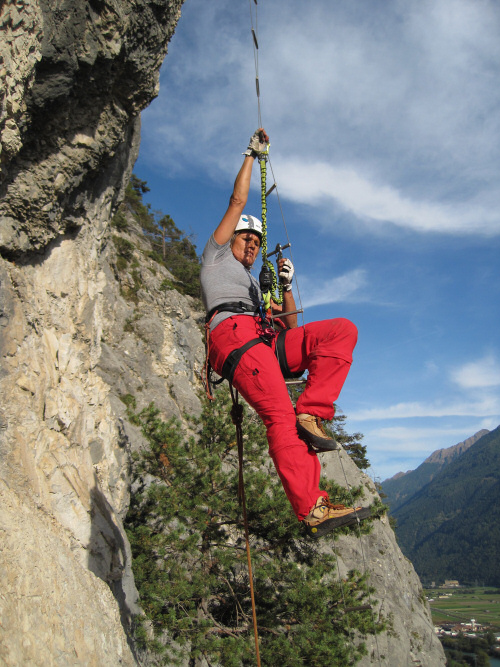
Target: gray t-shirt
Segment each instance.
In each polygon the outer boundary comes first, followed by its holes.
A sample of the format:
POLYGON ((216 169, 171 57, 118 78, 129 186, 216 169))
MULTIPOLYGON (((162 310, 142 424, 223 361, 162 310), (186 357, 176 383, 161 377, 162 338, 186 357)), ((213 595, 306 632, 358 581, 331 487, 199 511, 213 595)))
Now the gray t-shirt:
MULTIPOLYGON (((253 310, 257 309, 261 301, 261 293, 258 281, 253 277, 248 269, 234 257, 229 242, 223 245, 219 245, 212 234, 207 243, 203 252, 202 259, 201 278, 202 298, 206 311, 209 312, 218 305, 227 302, 242 302, 253 310)), ((223 312, 217 314, 213 320, 210 329, 211 331, 221 322, 231 316, 232 312, 223 312)))

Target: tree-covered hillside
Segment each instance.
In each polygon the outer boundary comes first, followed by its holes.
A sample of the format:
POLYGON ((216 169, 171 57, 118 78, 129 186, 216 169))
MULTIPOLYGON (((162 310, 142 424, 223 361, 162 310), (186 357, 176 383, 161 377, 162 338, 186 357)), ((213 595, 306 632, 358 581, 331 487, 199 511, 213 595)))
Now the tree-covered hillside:
POLYGON ((382 489, 387 498, 391 513, 393 514, 433 479, 446 464, 432 463, 424 461, 418 468, 398 477, 386 480, 382 484, 382 489))
POLYGON ((445 468, 426 486, 409 501, 393 513, 397 521, 396 533, 403 552, 412 562, 424 582, 457 579, 461 582, 479 582, 485 585, 500 586, 500 561, 498 557, 500 550, 500 427, 484 436, 458 458, 445 468))
MULTIPOLYGON (((113 219, 113 226, 117 231, 126 232, 129 223, 127 213, 131 214, 152 245, 151 258, 165 266, 174 276, 175 282, 171 287, 196 298, 200 298, 200 261, 196 251, 196 247, 189 236, 177 228, 176 224, 170 216, 160 211, 152 212, 149 205, 143 203, 143 195, 150 190, 146 182, 138 179, 134 174, 127 186, 124 199, 113 219)), ((132 244, 119 236, 115 236, 114 240, 119 256, 118 268, 124 268, 130 259, 132 244)))

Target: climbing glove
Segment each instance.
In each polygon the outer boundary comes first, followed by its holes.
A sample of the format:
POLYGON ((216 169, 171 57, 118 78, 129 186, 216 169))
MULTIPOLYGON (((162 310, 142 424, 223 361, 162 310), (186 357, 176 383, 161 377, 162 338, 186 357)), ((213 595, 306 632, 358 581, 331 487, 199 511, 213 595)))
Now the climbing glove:
POLYGON ((247 150, 242 154, 247 156, 256 157, 261 154, 267 152, 269 140, 264 130, 261 128, 254 133, 251 138, 247 150))
POLYGON ((289 291, 293 288, 291 284, 294 272, 294 268, 292 263, 290 259, 285 259, 280 269, 279 274, 280 281, 283 286, 284 291, 289 291))

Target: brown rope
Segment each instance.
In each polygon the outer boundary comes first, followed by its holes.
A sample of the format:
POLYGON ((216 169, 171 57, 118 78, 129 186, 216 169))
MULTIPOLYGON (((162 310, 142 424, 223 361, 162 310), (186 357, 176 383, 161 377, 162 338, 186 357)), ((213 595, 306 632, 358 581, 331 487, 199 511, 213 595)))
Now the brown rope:
POLYGON ((233 405, 231 411, 231 417, 236 428, 239 468, 238 498, 242 507, 248 567, 253 621, 254 635, 256 652, 257 666, 261 667, 260 657, 257 619, 254 592, 253 583, 253 579, 248 526, 244 485, 243 470, 243 438, 242 433, 243 407, 238 400, 238 391, 234 389, 231 383, 229 383, 233 405))

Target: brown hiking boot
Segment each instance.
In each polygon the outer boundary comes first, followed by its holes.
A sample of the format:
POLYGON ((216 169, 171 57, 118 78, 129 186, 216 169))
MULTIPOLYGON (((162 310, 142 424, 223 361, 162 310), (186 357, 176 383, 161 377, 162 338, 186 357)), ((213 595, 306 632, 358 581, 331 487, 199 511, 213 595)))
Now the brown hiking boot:
POLYGON ((319 497, 315 505, 307 516, 303 520, 307 533, 312 537, 318 537, 339 527, 351 525, 359 520, 368 518, 371 514, 370 509, 361 507, 353 508, 348 508, 341 504, 332 504, 327 497, 319 497))
POLYGON ((297 430, 299 437, 303 440, 312 448, 318 452, 338 450, 339 446, 334 439, 328 436, 324 429, 321 418, 311 415, 302 413, 297 416, 297 430))

